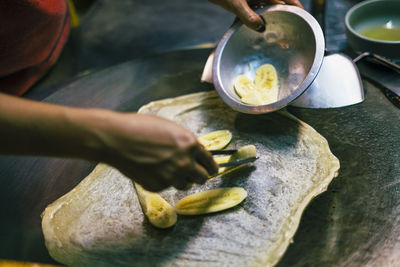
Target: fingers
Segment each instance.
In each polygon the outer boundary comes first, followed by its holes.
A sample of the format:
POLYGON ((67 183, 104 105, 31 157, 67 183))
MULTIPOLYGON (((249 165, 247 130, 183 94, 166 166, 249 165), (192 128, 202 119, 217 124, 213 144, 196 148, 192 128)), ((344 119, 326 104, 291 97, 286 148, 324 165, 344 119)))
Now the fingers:
POLYGON ((259 32, 264 32, 265 30, 265 23, 261 17, 255 12, 250 8, 246 0, 236 0, 238 1, 233 1, 232 5, 234 13, 235 13, 242 22, 243 23, 250 28, 259 32))
POLYGON ((214 160, 211 154, 203 146, 199 144, 195 149, 196 149, 194 153, 194 158, 197 162, 203 166, 208 173, 208 175, 212 175, 217 173, 218 171, 218 166, 216 162, 214 160))
POLYGON ((286 5, 284 4, 294 5, 304 9, 304 8, 299 0, 250 0, 249 3, 250 7, 254 7, 263 6, 269 4, 277 4, 286 5))
MULTIPOLYGON (((253 11, 246 0, 238 0, 236 1, 232 1, 232 7, 233 11, 244 24, 250 28, 259 32, 265 32, 265 21, 262 16, 258 15, 257 13, 253 11)), ((281 5, 287 4, 297 6, 303 9, 304 8, 299 0, 269 0, 270 4, 283 4, 281 5)), ((257 2, 263 3, 263 1, 259 1, 257 2)))
MULTIPOLYGON (((265 21, 263 21, 262 17, 252 10, 246 0, 209 0, 212 2, 235 14, 244 24, 250 28, 259 32, 265 32, 265 21)), ((267 4, 265 3, 274 4, 288 4, 297 6, 304 9, 302 5, 299 0, 269 0, 264 1, 250 1, 251 3, 258 4, 267 4)))
POLYGON ((156 192, 160 191, 168 187, 168 186, 172 186, 179 190, 184 190, 188 189, 190 184, 195 183, 202 184, 206 182, 209 176, 209 173, 202 164, 192 161, 187 166, 178 168, 175 173, 171 173, 162 179, 135 179, 137 183, 141 184, 145 189, 149 191, 156 192))
POLYGON ((174 175, 174 178, 171 183, 174 187, 180 190, 187 189, 189 184, 194 183, 202 184, 206 182, 209 176, 218 172, 218 166, 211 155, 202 145, 198 144, 193 147, 189 155, 190 159, 186 158, 186 160, 182 160, 178 169, 176 175, 174 175), (184 161, 184 165, 182 164, 184 161))
POLYGON ((298 0, 286 0, 284 1, 288 4, 297 6, 303 9, 304 9, 304 8, 300 1, 298 0))
POLYGON ((212 156, 203 146, 196 142, 190 147, 185 149, 181 149, 178 155, 175 155, 168 160, 157 166, 152 166, 154 167, 140 165, 137 170, 124 167, 125 175, 129 176, 144 187, 147 190, 155 192, 161 191, 169 186, 172 186, 179 190, 187 190, 192 183, 202 184, 206 182, 209 176, 218 172, 218 166, 215 162, 212 156), (134 173, 134 177, 130 175, 134 173))
POLYGON ((201 165, 197 163, 194 163, 190 172, 188 176, 188 180, 193 183, 195 183, 202 184, 206 182, 209 176, 209 175, 205 168, 201 165))
POLYGON ((145 189, 152 192, 157 192, 161 191, 166 188, 170 186, 168 183, 160 179, 161 180, 154 181, 146 179, 136 179, 137 184, 138 183, 145 189))
POLYGON ((286 1, 280 0, 270 0, 270 4, 278 4, 285 5, 286 3, 286 1))
POLYGON ((200 164, 198 162, 192 161, 192 164, 185 169, 181 169, 181 171, 172 182, 172 186, 180 190, 183 190, 188 189, 188 186, 193 183, 204 184, 207 180, 209 176, 209 174, 207 170, 200 164))
POLYGON ((179 190, 183 190, 187 188, 190 183, 186 177, 182 177, 181 179, 175 179, 173 180, 171 185, 177 189, 179 190))

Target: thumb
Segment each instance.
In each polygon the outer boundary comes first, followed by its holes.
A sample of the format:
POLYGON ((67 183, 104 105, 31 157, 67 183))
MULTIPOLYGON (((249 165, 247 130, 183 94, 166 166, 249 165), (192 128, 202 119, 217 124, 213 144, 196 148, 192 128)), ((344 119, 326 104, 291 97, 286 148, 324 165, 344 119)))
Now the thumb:
POLYGON ((233 6, 234 12, 241 21, 244 24, 250 28, 259 32, 264 32, 265 30, 265 23, 264 19, 250 8, 246 0, 241 0, 237 1, 234 1, 233 6))

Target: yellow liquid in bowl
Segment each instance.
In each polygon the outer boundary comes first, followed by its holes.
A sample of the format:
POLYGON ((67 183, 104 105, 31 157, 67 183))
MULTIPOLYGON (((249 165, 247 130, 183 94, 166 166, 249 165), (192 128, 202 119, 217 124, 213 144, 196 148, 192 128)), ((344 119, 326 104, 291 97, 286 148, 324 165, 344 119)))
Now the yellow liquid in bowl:
POLYGON ((400 26, 394 26, 388 27, 385 23, 385 25, 376 26, 368 27, 360 31, 360 34, 366 37, 377 40, 388 41, 400 41, 400 26))

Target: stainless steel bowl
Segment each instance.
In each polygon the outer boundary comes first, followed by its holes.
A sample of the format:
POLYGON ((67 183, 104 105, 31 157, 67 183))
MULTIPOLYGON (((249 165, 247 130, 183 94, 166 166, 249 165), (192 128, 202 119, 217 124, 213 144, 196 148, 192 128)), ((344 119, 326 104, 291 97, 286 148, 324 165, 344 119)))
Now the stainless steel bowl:
POLYGON ((222 100, 234 109, 244 113, 258 114, 271 112, 285 107, 303 93, 310 85, 317 75, 322 63, 324 55, 325 43, 322 30, 317 22, 309 13, 295 6, 277 5, 267 7, 260 11, 266 22, 266 30, 262 34, 249 29, 240 22, 236 23, 228 30, 219 43, 216 50, 213 63, 213 83, 222 100), (237 75, 243 74, 252 79, 258 67, 267 63, 273 64, 277 70, 279 78, 280 90, 278 101, 270 104, 257 106, 242 103, 234 88, 234 80, 237 75))

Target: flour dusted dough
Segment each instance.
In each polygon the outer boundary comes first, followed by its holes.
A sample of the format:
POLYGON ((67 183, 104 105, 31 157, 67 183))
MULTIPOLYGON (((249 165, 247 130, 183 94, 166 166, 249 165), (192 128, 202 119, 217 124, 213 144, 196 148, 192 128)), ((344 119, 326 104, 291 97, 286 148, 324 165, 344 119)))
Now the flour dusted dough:
POLYGON ((180 216, 176 225, 170 229, 162 230, 152 227, 143 214, 131 181, 111 167, 101 164, 74 189, 47 207, 42 216, 42 227, 47 248, 54 259, 69 266, 274 266, 283 255, 298 227, 301 215, 312 198, 326 190, 327 186, 337 174, 339 167, 339 161, 330 151, 327 141, 311 127, 285 112, 280 112, 259 116, 241 114, 232 110, 223 103, 215 92, 203 92, 149 103, 140 109, 140 113, 153 114, 172 119, 192 131, 198 136, 220 129, 226 129, 232 132, 233 138, 227 149, 255 144, 260 158, 253 164, 209 180, 206 184, 193 186, 189 191, 180 191, 170 188, 159 194, 173 205, 180 199, 189 194, 220 187, 243 187, 249 195, 239 206, 229 210, 204 216, 180 216))

